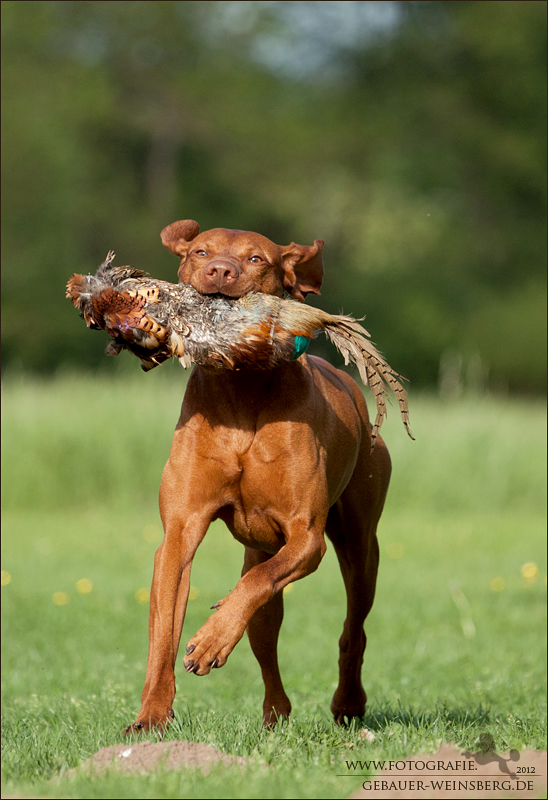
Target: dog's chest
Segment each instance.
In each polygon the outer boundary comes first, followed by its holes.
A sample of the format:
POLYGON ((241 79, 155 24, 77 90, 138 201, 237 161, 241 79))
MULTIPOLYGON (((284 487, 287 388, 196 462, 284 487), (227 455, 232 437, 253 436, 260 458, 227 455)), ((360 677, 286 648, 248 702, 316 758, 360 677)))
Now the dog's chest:
POLYGON ((250 508, 236 501, 233 505, 224 507, 220 512, 219 516, 225 523, 236 540, 245 546, 274 554, 284 545, 286 540, 283 532, 276 520, 263 509, 259 508, 250 508))
POLYGON ((230 477, 230 495, 219 513, 237 540, 249 547, 275 553, 286 543, 288 534, 288 521, 301 516, 308 520, 314 517, 316 504, 323 502, 326 495, 326 479, 324 454, 307 426, 296 425, 292 434, 286 426, 283 435, 276 424, 270 429, 263 429, 257 433, 246 450, 238 453, 238 468, 230 477))

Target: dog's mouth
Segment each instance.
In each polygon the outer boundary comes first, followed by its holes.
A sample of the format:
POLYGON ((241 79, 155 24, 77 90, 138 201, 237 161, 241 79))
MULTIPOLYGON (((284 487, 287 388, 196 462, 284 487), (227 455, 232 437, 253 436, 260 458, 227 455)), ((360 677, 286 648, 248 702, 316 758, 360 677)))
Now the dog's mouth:
POLYGON ((220 289, 216 293, 235 299, 237 299, 251 293, 260 291, 260 288, 253 283, 248 287, 243 288, 235 285, 228 285, 220 289))
POLYGON ((241 272, 237 277, 232 277, 216 279, 209 279, 205 276, 200 274, 192 276, 190 283, 200 294, 209 295, 219 294, 233 299, 237 299, 252 292, 257 292, 261 291, 260 287, 248 276, 241 272))

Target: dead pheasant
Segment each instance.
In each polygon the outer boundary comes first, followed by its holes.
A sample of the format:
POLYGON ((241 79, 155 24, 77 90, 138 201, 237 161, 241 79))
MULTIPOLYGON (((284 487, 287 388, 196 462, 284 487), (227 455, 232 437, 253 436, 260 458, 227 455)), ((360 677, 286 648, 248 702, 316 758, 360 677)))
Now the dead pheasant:
POLYGON ((333 315, 290 299, 284 299, 261 293, 252 293, 236 299, 220 295, 202 295, 189 285, 154 280, 141 270, 113 266, 114 253, 110 251, 94 276, 74 274, 67 283, 66 296, 81 313, 88 327, 105 330, 113 339, 105 352, 115 356, 127 348, 140 359, 144 371, 148 371, 171 357, 177 357, 185 368, 192 364, 227 369, 270 369, 297 358, 307 349, 309 341, 323 331, 342 354, 347 365, 351 362, 356 365, 364 384, 369 384, 376 400, 377 414, 372 433, 372 449, 386 413, 385 382, 390 385, 398 401, 404 425, 410 437, 407 397, 399 378, 370 341, 368 332, 351 316, 333 315))

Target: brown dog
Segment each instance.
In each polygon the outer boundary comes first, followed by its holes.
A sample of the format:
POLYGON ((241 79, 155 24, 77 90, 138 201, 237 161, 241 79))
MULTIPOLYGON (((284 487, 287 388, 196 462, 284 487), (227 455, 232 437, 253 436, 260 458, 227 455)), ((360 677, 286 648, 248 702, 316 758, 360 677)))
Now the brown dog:
MULTIPOLYGON (((246 629, 265 682, 264 725, 289 716, 292 707, 282 685, 277 658, 277 640, 283 616, 283 587, 315 571, 326 550, 324 530, 335 547, 347 592, 347 615, 340 641, 339 683, 330 707, 337 722, 364 715, 366 696, 360 677, 366 639, 362 625, 373 604, 378 562, 376 530, 389 483, 391 467, 388 452, 380 436, 371 454, 371 427, 361 390, 350 377, 319 358, 303 356, 271 371, 209 371, 196 365, 190 378, 160 489, 160 509, 165 535, 155 557, 150 606, 148 663, 141 710, 128 732, 166 725, 173 716, 172 705, 175 694, 174 668, 188 599, 192 559, 211 522, 220 517, 245 549, 243 575, 232 592, 215 605, 216 611, 186 644, 185 670, 202 676, 223 665, 246 629)), ((198 223, 188 220, 173 223, 162 231, 162 243, 181 258, 178 278, 203 293, 221 293, 235 298, 255 290, 281 296, 285 289, 301 301, 310 291, 318 294, 323 274, 320 239, 310 247, 277 245, 257 233, 219 228, 199 233, 198 223)))

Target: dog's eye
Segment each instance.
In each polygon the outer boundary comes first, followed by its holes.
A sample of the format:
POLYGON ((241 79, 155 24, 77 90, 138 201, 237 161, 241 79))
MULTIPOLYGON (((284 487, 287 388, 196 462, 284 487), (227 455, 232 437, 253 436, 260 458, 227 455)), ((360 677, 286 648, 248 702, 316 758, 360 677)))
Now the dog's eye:
POLYGON ((198 250, 193 252, 195 253, 193 254, 200 256, 207 256, 207 252, 204 250, 198 250))
POLYGON ((260 256, 256 255, 253 256, 249 258, 249 260, 252 263, 259 263, 263 260, 260 256))

